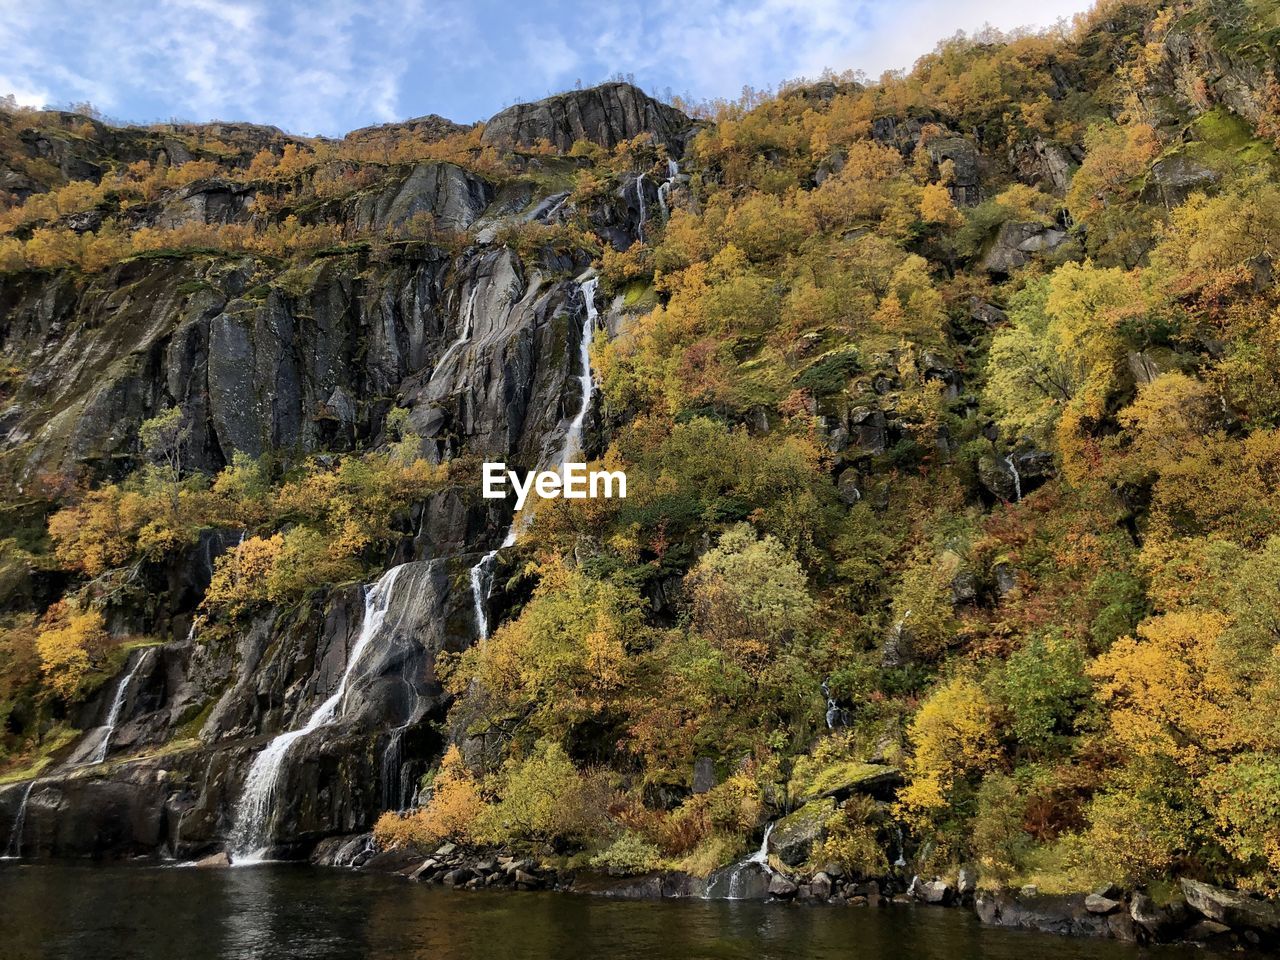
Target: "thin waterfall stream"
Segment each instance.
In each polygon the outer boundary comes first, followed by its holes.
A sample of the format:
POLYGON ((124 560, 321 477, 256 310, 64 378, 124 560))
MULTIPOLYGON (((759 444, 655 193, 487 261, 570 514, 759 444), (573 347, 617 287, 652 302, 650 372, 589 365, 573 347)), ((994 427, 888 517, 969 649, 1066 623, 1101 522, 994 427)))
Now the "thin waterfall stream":
POLYGON ((133 664, 125 673, 118 683, 114 695, 106 720, 100 742, 88 763, 95 764, 105 762, 109 747, 134 678, 147 660, 154 652, 154 648, 146 648, 140 652, 133 664))
MULTIPOLYGON (((594 301, 599 282, 598 277, 592 276, 580 282, 579 287, 584 303, 584 317, 579 346, 581 401, 579 409, 567 428, 558 459, 558 466, 562 467, 584 451, 584 429, 594 391, 594 377, 590 361, 590 352, 599 315, 594 301)), ((490 628, 486 606, 492 589, 493 565, 499 550, 515 544, 520 529, 519 518, 515 518, 500 546, 488 552, 469 570, 477 637, 482 641, 488 639, 490 628)))

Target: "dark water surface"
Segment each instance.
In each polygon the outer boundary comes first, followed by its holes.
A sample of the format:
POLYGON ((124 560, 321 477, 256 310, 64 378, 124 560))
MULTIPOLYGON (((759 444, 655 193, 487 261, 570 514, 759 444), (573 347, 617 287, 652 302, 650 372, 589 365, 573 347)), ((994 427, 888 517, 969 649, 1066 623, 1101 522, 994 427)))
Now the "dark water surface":
POLYGON ((242 960, 246 958, 371 958, 375 960, 596 960, 855 958, 859 960, 1111 960, 1180 960, 1203 953, 1171 948, 1147 951, 1120 944, 983 928, 967 912, 898 906, 879 910, 693 901, 626 902, 551 893, 457 892, 413 884, 396 877, 283 865, 217 870, 151 867, 0 864, 0 959, 5 960, 242 960))

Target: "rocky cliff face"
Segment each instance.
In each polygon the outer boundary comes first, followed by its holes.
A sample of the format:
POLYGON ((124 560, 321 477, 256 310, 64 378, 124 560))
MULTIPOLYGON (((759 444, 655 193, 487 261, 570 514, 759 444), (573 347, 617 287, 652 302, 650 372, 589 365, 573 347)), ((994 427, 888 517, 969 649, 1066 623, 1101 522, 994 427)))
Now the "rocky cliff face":
MULTIPOLYGON (((302 267, 284 267, 267 257, 183 254, 138 258, 88 278, 65 272, 17 274, 0 279, 0 351, 27 374, 0 416, 0 464, 21 485, 49 473, 119 477, 137 465, 139 424, 167 407, 181 406, 192 426, 187 458, 192 469, 217 470, 238 453, 292 456, 378 445, 390 409, 405 407, 429 457, 440 462, 468 453, 531 467, 552 457, 581 402, 579 347, 586 307, 577 279, 590 264, 588 254, 524 253, 496 240, 503 224, 557 221, 567 197, 525 182, 502 185, 444 161, 397 167, 355 196, 302 211, 300 219, 392 233, 422 214, 460 239, 449 247, 418 240, 337 248, 302 267)), ((214 531, 173 571, 148 571, 169 600, 135 616, 130 627, 173 639, 131 654, 123 673, 105 686, 76 722, 87 733, 35 781, 0 787, 0 834, 25 856, 197 855, 228 844, 249 765, 274 736, 303 727, 349 673, 334 720, 290 747, 270 834, 276 853, 304 855, 322 837, 368 829, 382 810, 402 808, 441 746, 436 728, 448 703, 433 670, 439 653, 464 649, 477 635, 470 569, 500 539, 510 514, 478 509, 453 490, 418 505, 391 562, 405 561, 374 642, 354 661, 356 641, 368 627, 367 588, 347 585, 288 609, 272 608, 225 643, 207 643, 188 625, 216 557, 235 543, 239 531, 214 531)), ((688 119, 623 84, 506 110, 490 126, 492 137, 522 144, 545 136, 565 148, 582 136, 607 145, 646 132, 674 147, 690 126, 688 119)), ((252 217, 252 190, 214 179, 175 190, 137 215, 156 225, 245 222, 252 217)), ((640 232, 622 189, 587 213, 624 247, 640 232)))
POLYGON ((532 146, 540 140, 548 140, 558 151, 567 152, 579 139, 610 147, 646 132, 673 153, 680 153, 694 124, 684 114, 647 96, 628 83, 609 83, 597 87, 563 94, 532 103, 514 105, 494 116, 486 126, 483 136, 484 142, 502 146, 532 146))

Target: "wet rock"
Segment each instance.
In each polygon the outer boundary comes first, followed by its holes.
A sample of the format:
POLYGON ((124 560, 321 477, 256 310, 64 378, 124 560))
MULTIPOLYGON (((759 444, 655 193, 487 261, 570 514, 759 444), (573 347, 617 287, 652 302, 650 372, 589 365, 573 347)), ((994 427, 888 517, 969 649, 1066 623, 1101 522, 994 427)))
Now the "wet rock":
POLYGON ((847 505, 852 506, 861 500, 862 496, 859 486, 860 479, 857 471, 852 468, 846 468, 839 476, 837 480, 837 494, 841 501, 847 505))
POLYGON ((825 900, 830 898, 832 891, 832 878, 824 872, 818 872, 809 882, 810 892, 812 897, 816 899, 825 900))
POLYGON ((199 860, 194 864, 198 868, 218 868, 229 867, 231 863, 229 855, 224 851, 207 856, 199 860))
POLYGON ((929 881, 924 881, 916 876, 907 892, 915 899, 923 903, 946 906, 950 904, 954 898, 954 891, 952 887, 940 878, 929 881))
POLYGON ((1208 919, 1199 921, 1186 932, 1186 939, 1193 942, 1205 942, 1221 938, 1231 933, 1231 926, 1208 919))
POLYGON ((769 880, 767 891, 769 896, 781 899, 793 897, 799 892, 800 886, 781 873, 774 873, 769 880))
POLYGON ((1165 939, 1175 930, 1185 923, 1186 907, 1185 903, 1174 905, 1158 906, 1151 897, 1143 893, 1139 892, 1132 895, 1129 908, 1129 915, 1132 921, 1148 939, 1165 939))

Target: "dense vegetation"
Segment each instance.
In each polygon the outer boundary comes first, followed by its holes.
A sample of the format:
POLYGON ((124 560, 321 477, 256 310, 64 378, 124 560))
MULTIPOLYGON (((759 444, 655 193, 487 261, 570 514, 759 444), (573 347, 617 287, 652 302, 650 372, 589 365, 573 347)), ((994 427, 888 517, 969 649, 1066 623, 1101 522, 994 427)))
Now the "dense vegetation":
MULTIPOLYGON (((975 862, 987 881, 1079 889, 1101 880, 1150 885, 1182 873, 1276 894, 1280 854, 1280 313, 1273 248, 1280 233, 1280 87, 1276 79, 1277 4, 1261 0, 1160 3, 1105 2, 1069 30, 948 41, 906 73, 867 83, 841 76, 720 105, 693 144, 669 219, 623 252, 593 238, 586 218, 568 228, 525 227, 505 239, 525 250, 564 243, 598 252, 604 283, 635 306, 628 327, 593 355, 611 435, 603 461, 628 472, 629 499, 541 504, 521 543, 516 593, 528 598, 490 638, 447 663, 453 738, 421 811, 381 821, 383 839, 528 843, 633 871, 667 863, 702 873, 745 853, 763 820, 833 789, 841 796, 812 858, 872 874, 885 869, 898 822, 923 873, 975 862), (1027 173, 1028 144, 1062 145, 1070 182, 1027 173), (904 778, 892 805, 862 797, 855 785, 892 767, 904 778), (1246 76, 1250 102, 1220 96, 1222 72, 1246 76), (992 259, 1010 235, 1039 240, 1013 262, 992 259), (715 763, 717 786, 691 792, 700 759, 715 763), (980 152, 980 194, 957 139, 980 152), (1184 56, 1187 44, 1209 45, 1220 60, 1184 56), (824 685, 840 708, 829 730, 824 685)), ((0 634, 0 720, 12 714, 0 757, 20 771, 57 746, 68 707, 108 673, 131 638, 109 630, 101 610, 138 564, 160 562, 209 527, 248 528, 249 536, 221 560, 201 616, 228 631, 251 609, 375 572, 413 501, 471 478, 464 465, 428 466, 402 420, 386 449, 328 459, 238 461, 214 478, 183 469, 180 411, 147 424, 145 466, 119 482, 87 488, 62 477, 12 497, 11 514, 49 519, 0 544, 6 581, 34 569, 64 578, 66 595, 45 610, 13 610, 0 634)), ((528 175, 466 131, 432 142, 280 145, 237 160, 211 151, 176 167, 134 161, 96 184, 25 170, 45 188, 0 212, 0 270, 95 269, 154 250, 242 251, 302 261, 332 244, 440 238, 426 222, 400 237, 351 236, 297 211, 364 187, 390 163, 444 158, 496 179, 528 175), (129 209, 187 182, 213 175, 275 186, 251 228, 129 229, 129 209), (92 209, 101 215, 92 231, 67 221, 92 209)), ((616 149, 575 146, 574 199, 614 191, 626 172, 665 170, 664 153, 642 139, 616 149)))

